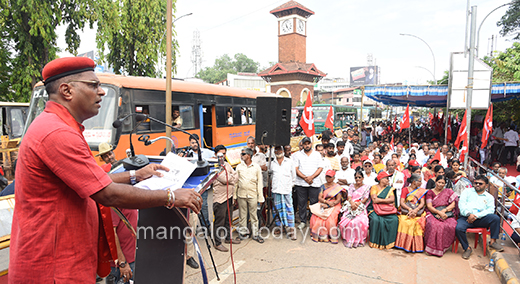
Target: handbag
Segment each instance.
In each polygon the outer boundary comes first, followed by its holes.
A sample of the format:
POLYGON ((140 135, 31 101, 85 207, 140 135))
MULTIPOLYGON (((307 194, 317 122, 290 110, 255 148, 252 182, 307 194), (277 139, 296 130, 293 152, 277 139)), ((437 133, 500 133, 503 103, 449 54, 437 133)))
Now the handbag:
MULTIPOLYGON (((448 211, 450 212, 445 212, 445 214, 446 214, 448 218, 452 218, 455 217, 453 211, 448 211)), ((439 207, 435 207, 435 209, 441 211, 447 207, 448 206, 437 206, 439 207)), ((434 217, 438 219, 441 219, 439 215, 439 218, 437 218, 436 214, 435 213, 434 217)))
MULTIPOLYGON (((408 208, 412 208, 413 210, 417 208, 418 206, 418 204, 414 204, 409 201, 408 201, 404 204, 408 206, 408 208)), ((409 210, 408 210, 403 207, 401 207, 401 214, 405 215, 409 213, 409 210)), ((423 206, 417 213, 418 216, 423 214, 424 212, 425 206, 423 206)))
POLYGON ((333 211, 334 207, 324 208, 321 207, 321 203, 319 202, 316 203, 309 206, 311 213, 324 220, 325 220, 330 216, 333 211))
POLYGON ((397 212, 397 208, 392 204, 394 203, 389 203, 385 204, 381 203, 373 203, 374 211, 375 211, 377 215, 382 216, 396 214, 397 212))

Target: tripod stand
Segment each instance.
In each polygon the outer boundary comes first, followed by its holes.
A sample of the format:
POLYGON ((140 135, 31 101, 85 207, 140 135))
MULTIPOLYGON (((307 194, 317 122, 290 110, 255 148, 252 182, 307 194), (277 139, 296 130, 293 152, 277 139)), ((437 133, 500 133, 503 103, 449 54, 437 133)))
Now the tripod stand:
POLYGON ((270 144, 268 154, 269 152, 268 163, 268 170, 267 189, 265 201, 262 207, 261 211, 266 213, 265 219, 262 219, 263 225, 267 225, 267 227, 271 228, 277 219, 281 222, 282 220, 280 216, 279 212, 275 206, 274 202, 274 198, 272 196, 272 189, 271 178, 272 174, 271 165, 272 160, 271 156, 273 147, 270 144), (275 213, 275 216, 272 215, 273 209, 275 213), (272 220, 269 219, 272 217, 272 220))

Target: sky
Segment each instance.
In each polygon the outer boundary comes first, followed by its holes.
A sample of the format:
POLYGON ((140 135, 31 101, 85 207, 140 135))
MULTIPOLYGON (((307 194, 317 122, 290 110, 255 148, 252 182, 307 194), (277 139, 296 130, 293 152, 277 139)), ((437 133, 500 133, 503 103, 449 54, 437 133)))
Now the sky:
MULTIPOLYGON (((296 1, 316 13, 307 20, 307 63, 313 63, 330 78, 348 78, 350 67, 367 66, 367 54, 372 54, 376 65, 380 67, 380 83, 426 84, 431 79, 434 72, 436 79, 440 79, 449 68, 450 53, 464 50, 467 0, 356 0, 330 0, 326 1, 310 0, 296 1), (433 57, 427 45, 419 39, 408 36, 400 36, 400 33, 411 34, 423 39, 432 49, 435 59, 435 71, 433 57)), ((259 63, 261 67, 269 67, 269 62, 278 62, 278 38, 277 18, 268 12, 288 1, 269 0, 177 0, 175 17, 193 13, 175 22, 176 39, 180 47, 176 77, 181 78, 193 77, 194 69, 191 60, 192 42, 194 31, 199 30, 203 56, 202 67, 212 67, 216 58, 226 54, 232 56, 237 53, 242 53, 259 63)), ((492 13, 483 23, 480 33, 479 57, 490 52, 490 44, 492 35, 499 38, 493 50, 503 51, 512 45, 512 37, 504 38, 499 35, 499 28, 496 24, 508 9, 503 7, 492 13)), ((511 1, 505 0, 470 0, 470 6, 477 6, 477 28, 488 13, 497 7, 511 1)), ((81 34, 80 53, 95 49, 95 31, 86 29, 81 34)), ((58 47, 64 49, 64 27, 59 27, 58 47)), ((70 55, 63 51, 60 56, 70 55)))

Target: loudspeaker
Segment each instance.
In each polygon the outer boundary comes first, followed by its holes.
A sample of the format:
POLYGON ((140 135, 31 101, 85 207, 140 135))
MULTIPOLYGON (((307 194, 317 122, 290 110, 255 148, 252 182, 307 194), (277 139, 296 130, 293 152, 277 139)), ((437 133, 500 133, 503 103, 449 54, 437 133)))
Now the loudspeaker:
POLYGON ((256 141, 258 144, 280 146, 289 145, 291 132, 290 126, 291 118, 291 105, 292 101, 291 98, 268 96, 263 97, 258 96, 256 103, 256 141))

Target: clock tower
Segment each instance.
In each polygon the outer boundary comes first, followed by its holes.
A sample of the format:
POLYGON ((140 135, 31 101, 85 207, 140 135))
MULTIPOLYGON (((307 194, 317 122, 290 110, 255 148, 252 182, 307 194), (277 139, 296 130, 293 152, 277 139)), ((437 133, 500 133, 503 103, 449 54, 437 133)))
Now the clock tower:
POLYGON ((317 69, 315 65, 311 63, 306 63, 307 20, 314 12, 295 1, 289 1, 269 12, 277 18, 278 26, 278 63, 271 67, 257 74, 268 82, 272 92, 288 97, 291 97, 293 106, 306 100, 308 93, 314 94, 314 85, 326 75, 326 74, 317 69))

